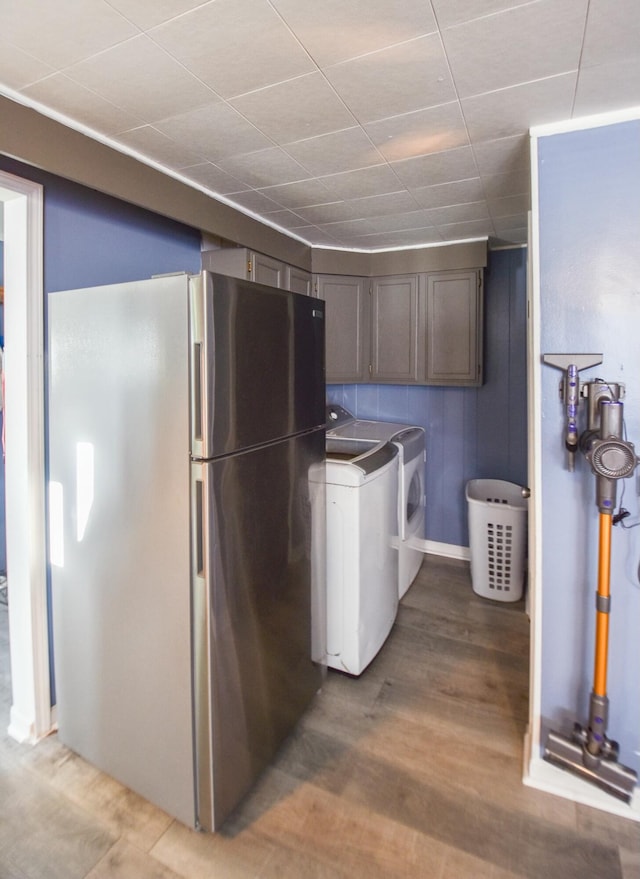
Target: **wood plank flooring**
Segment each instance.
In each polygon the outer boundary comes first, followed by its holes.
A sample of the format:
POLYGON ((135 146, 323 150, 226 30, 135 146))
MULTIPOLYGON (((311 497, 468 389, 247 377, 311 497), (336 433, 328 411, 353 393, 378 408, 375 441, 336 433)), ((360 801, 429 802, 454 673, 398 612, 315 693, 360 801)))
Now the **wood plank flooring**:
POLYGON ((512 605, 485 601, 472 592, 467 564, 428 556, 414 585, 403 599, 396 625, 384 649, 358 680, 330 671, 321 694, 256 788, 217 835, 194 833, 59 745, 55 734, 35 747, 17 744, 6 736, 9 703, 6 607, 0 608, 0 879, 270 879, 567 879, 640 879, 640 828, 637 824, 524 787, 521 782, 523 737, 527 718, 529 632, 522 601, 512 605))

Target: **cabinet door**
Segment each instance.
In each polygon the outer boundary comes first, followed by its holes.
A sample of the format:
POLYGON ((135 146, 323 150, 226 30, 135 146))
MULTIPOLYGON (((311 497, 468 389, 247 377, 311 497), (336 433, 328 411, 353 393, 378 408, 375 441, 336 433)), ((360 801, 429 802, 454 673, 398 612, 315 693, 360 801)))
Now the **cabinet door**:
POLYGON ((431 273, 426 275, 425 307, 426 380, 427 384, 448 385, 480 385, 482 381, 482 270, 473 271, 431 273))
POLYGON ((203 251, 202 256, 202 267, 221 274, 262 283, 274 287, 285 288, 285 263, 268 256, 241 248, 227 248, 203 251))
POLYGON ((419 381, 424 371, 424 360, 420 356, 424 349, 418 345, 419 315, 418 279, 416 275, 376 278, 372 283, 371 307, 372 311, 372 327, 371 344, 372 348, 371 371, 371 381, 409 383, 419 381))
POLYGON ((290 266, 286 266, 286 288, 287 290, 309 296, 312 295, 312 277, 310 273, 296 267, 290 266))
POLYGON ((369 380, 369 334, 370 309, 368 285, 364 278, 330 275, 319 275, 316 280, 316 296, 326 301, 325 317, 326 331, 326 382, 363 382, 369 380))
POLYGON ((286 287, 285 278, 285 264, 282 262, 262 254, 253 252, 249 254, 249 279, 270 286, 284 289, 286 287))

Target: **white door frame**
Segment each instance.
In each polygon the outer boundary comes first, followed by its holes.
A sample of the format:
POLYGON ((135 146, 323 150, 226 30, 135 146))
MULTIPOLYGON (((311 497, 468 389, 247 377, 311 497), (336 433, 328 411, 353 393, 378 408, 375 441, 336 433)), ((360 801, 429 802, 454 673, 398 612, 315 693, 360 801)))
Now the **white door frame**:
POLYGON ((43 222, 43 190, 39 184, 0 171, 0 199, 4 207, 5 247, 5 371, 6 507, 7 570, 9 589, 9 623, 12 681, 12 700, 9 733, 16 740, 35 742, 52 730, 52 716, 49 677, 49 649, 46 580, 46 562, 44 370, 43 222))

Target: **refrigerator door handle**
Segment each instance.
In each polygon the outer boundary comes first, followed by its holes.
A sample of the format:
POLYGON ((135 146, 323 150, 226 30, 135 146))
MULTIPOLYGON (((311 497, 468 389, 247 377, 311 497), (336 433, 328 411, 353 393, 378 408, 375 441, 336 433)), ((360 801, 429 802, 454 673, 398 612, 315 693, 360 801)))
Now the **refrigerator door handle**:
POLYGON ((191 454, 193 458, 208 458, 207 445, 208 403, 206 317, 206 299, 205 294, 206 280, 202 275, 191 277, 189 290, 190 302, 190 381, 191 392, 190 409, 191 433, 191 454))
POLYGON ((206 498, 208 494, 208 466, 200 462, 191 463, 191 570, 193 711, 196 827, 206 831, 213 831, 213 770, 211 712, 211 674, 210 613, 210 596, 208 588, 208 519, 206 498))

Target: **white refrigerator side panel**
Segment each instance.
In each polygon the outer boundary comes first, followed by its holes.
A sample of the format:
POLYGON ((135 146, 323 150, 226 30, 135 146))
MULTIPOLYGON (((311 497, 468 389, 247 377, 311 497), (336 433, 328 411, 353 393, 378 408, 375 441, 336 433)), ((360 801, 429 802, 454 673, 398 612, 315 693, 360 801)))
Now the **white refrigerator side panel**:
POLYGON ((50 410, 49 427, 51 497, 59 500, 50 507, 55 674, 60 738, 69 747, 123 783, 189 825, 194 821, 190 612, 188 329, 188 284, 186 276, 54 294, 49 297, 50 410))

